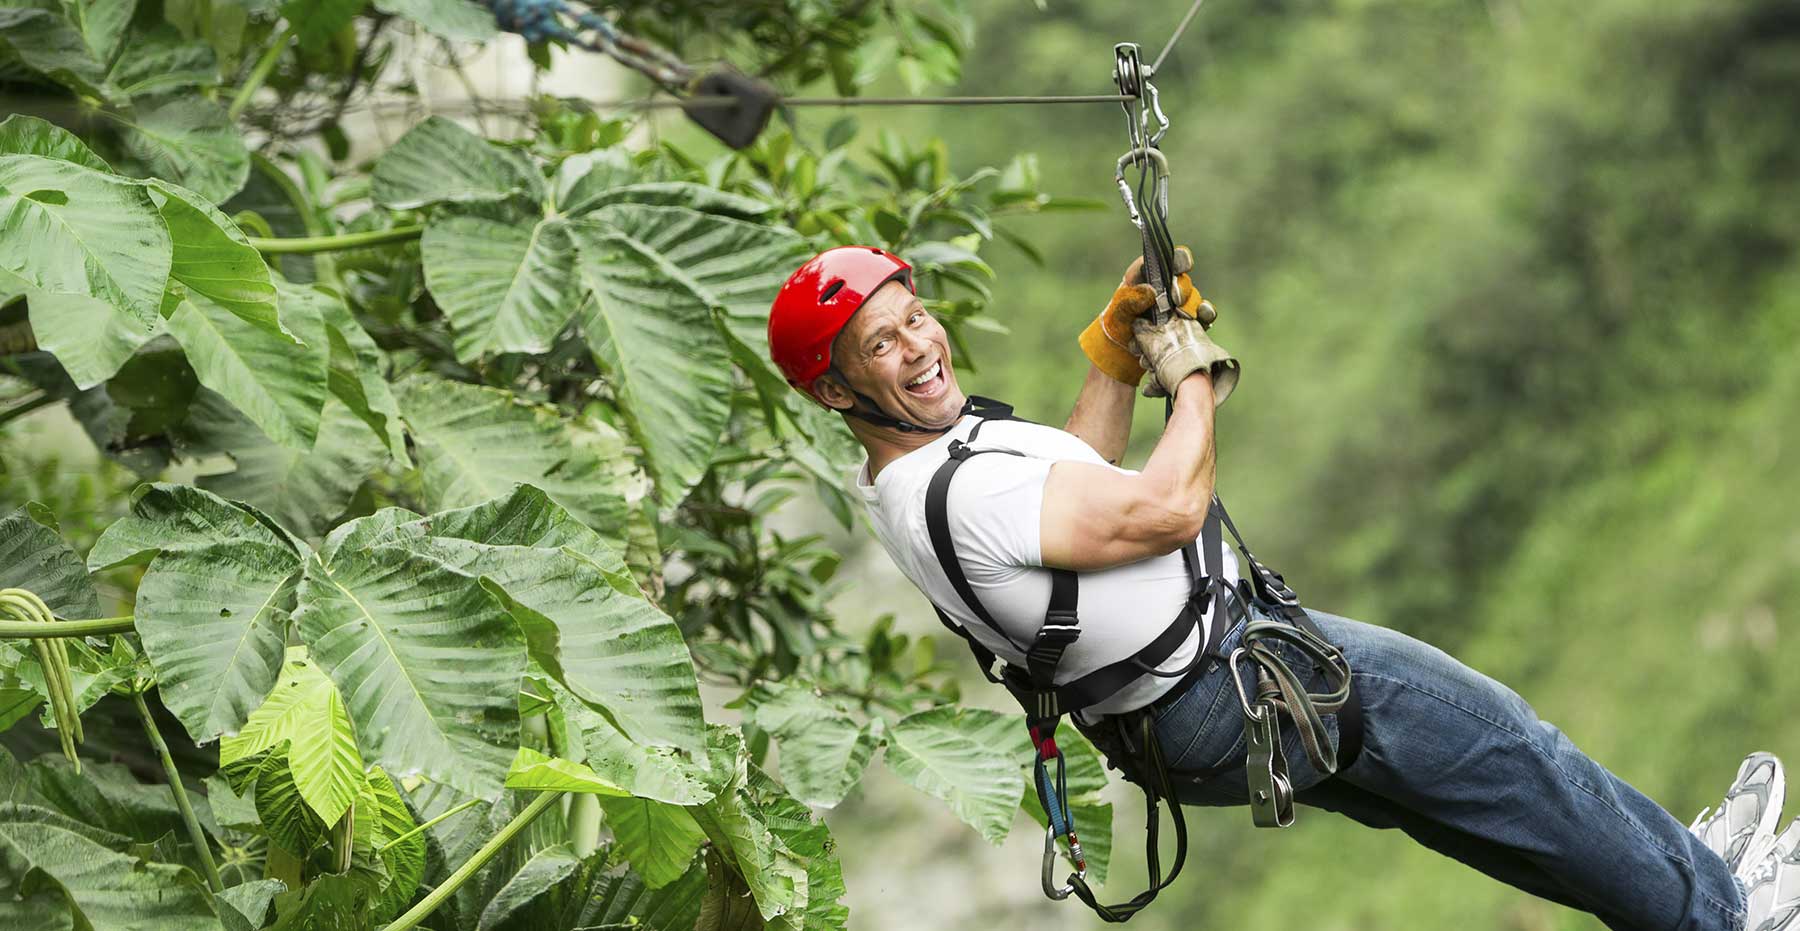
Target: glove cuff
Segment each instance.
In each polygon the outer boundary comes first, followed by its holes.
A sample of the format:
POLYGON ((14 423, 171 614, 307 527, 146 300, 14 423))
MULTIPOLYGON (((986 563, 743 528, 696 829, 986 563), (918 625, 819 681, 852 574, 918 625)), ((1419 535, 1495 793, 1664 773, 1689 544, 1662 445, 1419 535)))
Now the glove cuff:
POLYGON ((1109 314, 1103 310, 1080 335, 1078 341, 1084 353, 1095 367, 1111 378, 1122 383, 1135 386, 1142 381, 1145 371, 1132 350, 1129 324, 1122 339, 1109 331, 1109 314))

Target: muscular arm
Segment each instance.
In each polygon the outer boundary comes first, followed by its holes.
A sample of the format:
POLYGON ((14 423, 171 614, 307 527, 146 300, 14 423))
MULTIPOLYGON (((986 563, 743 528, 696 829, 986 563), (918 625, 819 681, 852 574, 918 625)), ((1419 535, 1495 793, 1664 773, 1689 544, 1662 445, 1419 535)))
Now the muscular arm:
POLYGON ((1086 379, 1064 429, 1081 439, 1094 449, 1108 462, 1117 465, 1122 461, 1129 439, 1135 392, 1134 386, 1116 380, 1102 372, 1098 367, 1090 365, 1086 379))
POLYGON ((1198 536, 1212 497, 1216 475, 1214 436, 1214 396, 1209 376, 1197 371, 1180 384, 1171 419, 1142 472, 1127 475, 1102 466, 1062 460, 1051 466, 1044 489, 1040 526, 1040 546, 1044 565, 1084 571, 1104 569, 1171 552, 1198 536))

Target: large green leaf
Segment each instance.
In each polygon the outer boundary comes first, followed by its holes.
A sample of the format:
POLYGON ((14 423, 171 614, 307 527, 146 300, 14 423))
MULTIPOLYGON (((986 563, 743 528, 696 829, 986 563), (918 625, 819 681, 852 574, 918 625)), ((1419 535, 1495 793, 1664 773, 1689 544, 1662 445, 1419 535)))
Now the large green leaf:
POLYGON ((493 145, 442 116, 432 116, 412 129, 383 154, 372 175, 372 195, 377 202, 392 209, 412 209, 436 203, 474 203, 499 201, 520 194, 534 201, 543 198, 543 179, 529 159, 517 152, 493 145))
POLYGON ((472 0, 374 0, 374 6, 382 12, 399 15, 412 20, 433 34, 447 39, 469 41, 480 41, 492 38, 497 32, 493 13, 472 0))
POLYGON ((317 437, 322 407, 329 391, 330 346, 324 321, 317 306, 305 301, 289 302, 283 309, 283 323, 302 343, 250 323, 207 295, 189 291, 168 320, 168 328, 181 345, 200 382, 226 398, 276 442, 304 451, 311 449, 317 437))
MULTIPOLYGON (((517 484, 505 495, 468 507, 438 512, 399 528, 402 533, 416 533, 444 539, 460 540, 492 547, 528 547, 553 550, 567 548, 609 571, 622 571, 622 563, 615 565, 617 542, 606 540, 553 501, 540 489, 528 484, 517 484)), ((486 567, 469 571, 489 571, 486 567)))
MULTIPOLYGON (((206 41, 185 39, 179 30, 167 24, 136 32, 120 51, 109 78, 124 93, 135 97, 218 83, 218 62, 214 50, 206 41)), ((221 9, 217 18, 221 20, 231 14, 221 9)))
POLYGON ((807 876, 805 866, 771 831, 765 813, 750 789, 747 757, 741 734, 734 729, 720 726, 709 731, 709 759, 717 795, 703 806, 696 806, 692 811, 715 842, 724 841, 722 852, 728 856, 755 899, 760 914, 766 921, 785 914, 805 904, 807 876))
POLYGON ((551 691, 571 733, 570 741, 585 752, 587 766, 609 783, 624 787, 632 796, 679 805, 696 805, 711 799, 715 792, 708 784, 708 767, 691 755, 673 748, 646 746, 631 741, 605 717, 577 699, 558 684, 551 682, 551 691))
POLYGON ((67 130, 41 119, 23 114, 15 114, 0 121, 0 154, 22 154, 39 156, 66 161, 102 172, 111 173, 110 166, 67 130))
POLYGON ((814 806, 831 807, 839 803, 862 776, 879 741, 876 721, 860 724, 841 707, 808 689, 775 683, 760 685, 752 697, 754 722, 774 737, 780 749, 779 765, 786 787, 799 799, 814 806))
POLYGON ((582 862, 566 844, 556 844, 534 853, 491 899, 481 913, 477 926, 478 931, 498 931, 505 928, 550 890, 576 874, 582 862))
POLYGON ((815 251, 814 246, 795 232, 782 227, 699 214, 677 207, 618 203, 591 215, 598 221, 642 244, 647 250, 663 257, 667 265, 678 270, 687 289, 717 310, 730 336, 749 350, 748 357, 772 373, 774 385, 786 384, 769 360, 766 337, 768 311, 776 292, 792 269, 815 251))
POLYGON ((505 748, 517 746, 517 692, 526 664, 525 644, 516 624, 482 589, 476 579, 432 557, 409 551, 402 542, 344 548, 343 540, 355 537, 357 521, 334 530, 323 550, 306 563, 295 621, 315 660, 327 669, 345 700, 363 750, 395 774, 421 774, 475 795, 488 796, 500 787, 509 759, 505 748))
POLYGON ((613 796, 629 796, 627 790, 601 777, 586 765, 570 760, 550 757, 529 747, 520 747, 506 775, 505 788, 515 790, 561 791, 613 796))
POLYGON ((661 888, 685 875, 697 850, 706 838, 693 816, 683 807, 653 800, 634 797, 603 798, 598 801, 620 852, 651 889, 661 888))
POLYGON ((455 329, 457 357, 468 362, 498 352, 544 353, 575 310, 574 250, 564 219, 498 213, 490 215, 472 213, 436 219, 423 234, 421 248, 427 285, 455 329))
POLYGON ((573 224, 582 283, 590 296, 582 305, 582 329, 592 351, 611 376, 611 383, 643 449, 664 506, 675 506, 705 473, 730 410, 730 353, 705 301, 684 287, 664 258, 600 224, 584 221, 573 224))
POLYGON ((54 519, 43 505, 33 502, 15 510, 0 520, 0 587, 27 589, 36 594, 57 616, 70 619, 83 619, 100 617, 98 594, 85 566, 55 528, 54 519))
POLYGON ((608 426, 586 418, 570 418, 551 406, 530 403, 502 390, 459 383, 417 374, 396 385, 401 407, 414 442, 426 500, 433 510, 463 507, 508 494, 515 483, 529 483, 544 490, 550 497, 607 540, 623 540, 628 516, 624 492, 628 466, 621 439, 608 426))
POLYGON ((125 103, 126 96, 107 81, 105 60, 88 47, 84 36, 51 0, 26 0, 0 10, 0 62, 15 61, 71 90, 113 103, 125 103))
POLYGON ((258 428, 216 393, 202 388, 191 405, 182 429, 194 435, 184 448, 228 454, 237 466, 234 471, 199 476, 197 485, 222 496, 253 503, 308 540, 322 537, 344 511, 362 482, 386 460, 388 454, 367 425, 334 396, 326 399, 317 439, 309 452, 273 443, 258 428))
POLYGON ((23 767, 33 804, 42 804, 66 816, 142 844, 151 844, 171 833, 184 837, 184 823, 166 784, 141 784, 124 765, 84 760, 80 773, 60 754, 44 754, 23 767))
POLYGON ((138 587, 135 609, 136 623, 146 654, 156 668, 163 700, 197 743, 206 743, 245 724, 276 682, 303 558, 290 543, 258 524, 238 536, 202 545, 164 551, 154 559, 138 587))
POLYGON ((146 330, 135 317, 121 312, 107 301, 81 294, 31 292, 28 299, 29 314, 40 348, 53 354, 72 380, 81 385, 93 385, 113 378, 142 346, 165 329, 161 319, 146 330))
POLYGON ((392 780, 380 767, 373 767, 366 778, 376 802, 376 811, 370 812, 358 811, 357 818, 374 821, 377 853, 389 876, 389 882, 381 891, 374 906, 378 921, 386 921, 398 914, 412 898, 424 874, 427 856, 427 843, 424 834, 416 834, 403 840, 398 839, 414 830, 417 824, 392 780))
POLYGON ((235 792, 250 799, 254 805, 260 830, 272 844, 302 860, 324 842, 329 827, 306 802, 298 789, 288 757, 288 741, 284 740, 255 754, 235 758, 219 770, 235 792))
POLYGON ((404 428, 397 401, 385 376, 386 354, 380 349, 343 301, 310 287, 293 285, 278 279, 276 283, 283 303, 309 302, 318 307, 327 327, 330 344, 329 385, 332 394, 367 424, 401 466, 411 468, 412 462, 406 447, 404 428))
POLYGON ((353 731, 335 686, 302 651, 296 648, 283 666, 278 683, 235 735, 222 739, 219 750, 221 766, 261 752, 285 741, 289 742, 288 759, 297 791, 323 822, 333 825, 356 800, 364 780, 363 761, 357 748, 353 731))
POLYGON ((676 623, 644 598, 618 592, 594 563, 560 552, 526 551, 516 559, 492 563, 482 569, 496 595, 524 630, 534 659, 582 700, 600 708, 634 741, 649 745, 679 747, 700 753, 704 745, 704 722, 691 658, 676 623))
POLYGON ((93 839, 90 829, 41 808, 0 804, 0 890, 10 893, 0 898, 0 919, 9 928, 61 927, 58 913, 74 916, 80 927, 124 931, 170 931, 174 929, 217 929, 221 927, 198 878, 185 867, 143 861, 114 851, 93 839))
POLYGON ((912 714, 890 727, 886 760, 889 767, 908 784, 948 803, 958 817, 975 828, 993 844, 1004 840, 1026 784, 1016 761, 1032 752, 1016 715, 946 706, 912 714))
MULTIPOLYGON (((170 274, 172 245, 166 228, 142 185, 66 161, 30 155, 0 155, 0 266, 45 293, 81 295, 101 300, 148 337, 160 321, 164 287, 170 274)), ((39 332, 40 345, 69 344, 72 336, 46 320, 47 333, 39 332)), ((79 388, 88 388, 100 381, 87 372, 74 378, 79 388)), ((91 329, 79 336, 90 340, 95 335, 91 329)))
POLYGON ((101 535, 88 554, 88 570, 97 571, 126 563, 147 565, 157 553, 235 541, 265 543, 271 534, 288 541, 298 553, 302 545, 259 511, 192 486, 161 482, 140 484, 131 493, 130 514, 114 522, 101 535))
POLYGON ((124 127, 123 138, 126 150, 144 174, 180 184, 213 202, 223 202, 243 187, 248 177, 250 155, 241 136, 222 105, 195 95, 182 95, 135 107, 128 116, 118 117, 124 127))
POLYGON ((790 854, 804 861, 806 872, 806 897, 803 910, 782 916, 782 925, 798 931, 844 931, 849 909, 838 902, 846 892, 842 871, 829 830, 822 820, 815 820, 810 810, 760 769, 751 768, 748 785, 760 804, 764 819, 771 832, 790 854))
POLYGON ((641 927, 650 931, 694 931, 700 916, 701 902, 708 887, 706 869, 696 860, 680 879, 653 892, 634 871, 614 872, 602 878, 584 902, 574 926, 585 928, 641 927))
POLYGON ((71 22, 82 36, 85 44, 99 61, 111 61, 117 52, 137 5, 137 0, 63 0, 63 7, 71 22))
POLYGON ((203 295, 249 324, 295 343, 299 340, 282 326, 278 316, 276 293, 269 269, 257 251, 249 245, 235 223, 194 192, 155 179, 146 185, 171 237, 173 248, 170 279, 184 286, 188 295, 203 295))
POLYGON ((265 925, 271 903, 276 896, 286 890, 285 883, 277 879, 259 879, 229 887, 216 895, 216 900, 220 905, 219 914, 226 931, 256 931, 265 925))

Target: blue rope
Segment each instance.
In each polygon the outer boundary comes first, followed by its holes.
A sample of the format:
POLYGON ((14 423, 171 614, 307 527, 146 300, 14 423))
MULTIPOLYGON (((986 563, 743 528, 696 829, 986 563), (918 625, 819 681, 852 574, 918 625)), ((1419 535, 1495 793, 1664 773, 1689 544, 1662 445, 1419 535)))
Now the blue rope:
POLYGON ((1035 768, 1042 798, 1045 803, 1045 809, 1054 833, 1059 836, 1066 836, 1068 832, 1067 808, 1056 793, 1053 779, 1048 768, 1041 758, 1036 763, 1035 768))

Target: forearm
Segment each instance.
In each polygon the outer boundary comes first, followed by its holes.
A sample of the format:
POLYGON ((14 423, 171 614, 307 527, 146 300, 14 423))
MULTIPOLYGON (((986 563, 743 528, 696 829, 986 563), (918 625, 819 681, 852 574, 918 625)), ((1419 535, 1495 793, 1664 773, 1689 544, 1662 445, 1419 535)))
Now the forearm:
POLYGON ((1214 428, 1215 400, 1211 378, 1205 372, 1195 372, 1182 381, 1175 399, 1172 413, 1163 434, 1142 471, 1143 476, 1163 489, 1171 505, 1180 508, 1200 507, 1202 511, 1210 504, 1216 481, 1216 453, 1214 428))
POLYGON ((1091 364, 1086 379, 1064 429, 1081 439, 1098 452, 1108 462, 1118 466, 1122 460, 1129 441, 1132 414, 1135 398, 1134 386, 1114 379, 1091 364))

